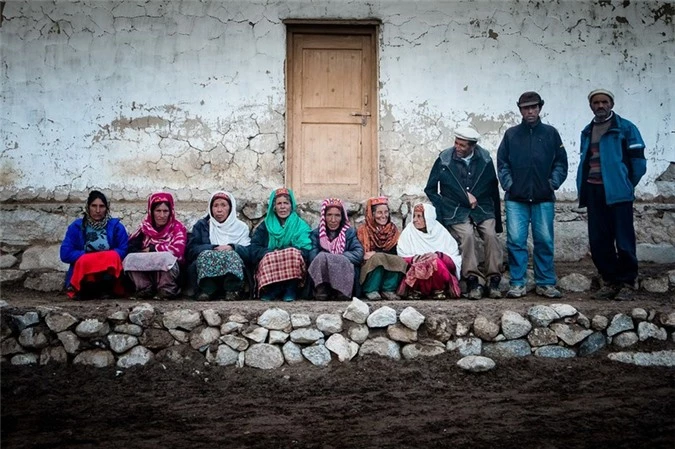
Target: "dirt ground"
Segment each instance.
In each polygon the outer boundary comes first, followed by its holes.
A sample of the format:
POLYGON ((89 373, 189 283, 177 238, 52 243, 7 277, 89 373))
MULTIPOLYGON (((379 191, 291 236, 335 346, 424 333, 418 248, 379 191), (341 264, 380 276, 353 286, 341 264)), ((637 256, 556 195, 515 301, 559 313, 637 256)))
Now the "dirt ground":
MULTIPOLYGON (((201 360, 183 364, 156 363, 123 371, 79 366, 0 366, 1 406, 0 437, 3 448, 208 448, 523 448, 552 449, 595 448, 675 448, 675 368, 638 367, 609 361, 604 351, 587 358, 559 360, 535 358, 497 360, 497 368, 489 373, 469 374, 454 365, 460 356, 449 353, 429 359, 398 362, 372 357, 341 364, 334 362, 324 369, 306 365, 267 371, 245 368, 205 366, 201 360)), ((552 302, 530 295, 525 300, 435 301, 388 303, 399 311, 409 304, 426 314, 437 312, 460 317, 482 313, 493 315, 507 309, 524 312, 531 304, 552 302)), ((132 300, 74 303, 56 295, 37 294, 18 289, 4 289, 1 296, 12 307, 31 307, 48 304, 95 316, 108 309, 134 306, 132 300)), ((641 293, 633 303, 591 301, 586 294, 569 294, 561 301, 575 306, 590 318, 596 313, 612 314, 638 307, 665 312, 674 309, 672 296, 641 293)), ((255 316, 270 305, 254 301, 200 303, 175 301, 154 304, 164 310, 182 307, 209 308, 255 316)), ((345 304, 300 302, 279 305, 290 312, 323 313, 345 304)), ((641 342, 634 350, 675 349, 675 342, 641 342)), ((670 267, 641 267, 643 275, 655 275, 670 267)), ((587 267, 558 267, 560 277, 569 269, 586 274, 587 267)))

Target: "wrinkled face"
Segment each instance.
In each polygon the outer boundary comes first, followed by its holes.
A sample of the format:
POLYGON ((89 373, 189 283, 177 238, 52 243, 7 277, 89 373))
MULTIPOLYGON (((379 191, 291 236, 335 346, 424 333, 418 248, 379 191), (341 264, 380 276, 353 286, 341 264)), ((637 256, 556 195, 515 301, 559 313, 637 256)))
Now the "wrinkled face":
POLYGON ((228 201, 222 198, 218 198, 212 203, 211 210, 211 214, 219 223, 223 223, 229 216, 231 207, 228 201))
POLYGON ((604 94, 596 94, 591 98, 590 102, 590 106, 595 116, 598 120, 603 121, 608 118, 612 110, 614 104, 610 97, 604 94))
POLYGON ((426 220, 425 220, 423 212, 415 211, 413 215, 413 224, 415 228, 421 231, 426 232, 426 220))
POLYGON ((274 203, 274 211, 278 218, 284 220, 290 216, 291 212, 291 203, 289 198, 285 195, 281 195, 276 197, 274 203))
POLYGON ((330 231, 335 231, 339 229, 342 218, 342 215, 339 208, 335 207, 331 207, 326 210, 325 214, 325 218, 326 226, 330 231))
POLYGON ((170 216, 170 209, 166 203, 161 203, 153 209, 152 214, 155 227, 160 228, 167 224, 170 216))
POLYGON ((381 226, 386 225, 389 221, 389 209, 387 205, 383 204, 375 207, 374 214, 373 212, 374 219, 376 224, 381 226))
POLYGON ((525 122, 531 124, 536 123, 539 118, 539 115, 541 110, 541 106, 537 104, 538 105, 532 105, 520 107, 520 112, 525 122))
POLYGON ((471 155, 473 152, 475 144, 474 142, 470 142, 466 140, 456 138, 454 144, 455 150, 457 155, 461 158, 465 158, 471 155))
POLYGON ((95 221, 101 221, 105 217, 107 212, 107 208, 104 203, 101 199, 97 198, 88 206, 88 212, 91 218, 95 221))

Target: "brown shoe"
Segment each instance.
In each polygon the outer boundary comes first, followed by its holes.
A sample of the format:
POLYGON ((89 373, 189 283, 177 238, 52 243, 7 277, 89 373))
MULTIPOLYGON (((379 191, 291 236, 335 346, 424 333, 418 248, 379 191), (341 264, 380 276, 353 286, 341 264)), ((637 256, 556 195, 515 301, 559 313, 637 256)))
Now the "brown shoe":
POLYGON ((615 299, 621 288, 621 286, 617 284, 606 284, 601 288, 594 293, 591 297, 594 299, 603 300, 608 300, 615 299))
POLYGON ((631 301, 635 299, 635 288, 627 284, 624 284, 620 289, 613 299, 617 301, 631 301))

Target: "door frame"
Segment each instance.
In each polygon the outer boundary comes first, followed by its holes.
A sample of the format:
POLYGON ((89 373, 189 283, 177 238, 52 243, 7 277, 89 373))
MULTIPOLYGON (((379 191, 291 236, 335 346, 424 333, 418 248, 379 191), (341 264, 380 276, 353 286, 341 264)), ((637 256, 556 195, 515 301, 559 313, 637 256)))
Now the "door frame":
POLYGON ((342 20, 320 19, 313 20, 303 19, 286 19, 282 21, 286 27, 286 46, 285 77, 286 97, 285 154, 284 177, 286 186, 293 188, 294 181, 291 167, 298 153, 291 148, 294 136, 293 123, 293 105, 294 89, 290 72, 294 58, 294 36, 300 34, 345 34, 370 36, 373 60, 372 64, 371 83, 368 96, 374 103, 371 107, 371 131, 370 136, 372 149, 369 164, 374 172, 369 187, 369 197, 376 196, 380 193, 379 138, 379 37, 381 21, 376 19, 356 20, 342 20))

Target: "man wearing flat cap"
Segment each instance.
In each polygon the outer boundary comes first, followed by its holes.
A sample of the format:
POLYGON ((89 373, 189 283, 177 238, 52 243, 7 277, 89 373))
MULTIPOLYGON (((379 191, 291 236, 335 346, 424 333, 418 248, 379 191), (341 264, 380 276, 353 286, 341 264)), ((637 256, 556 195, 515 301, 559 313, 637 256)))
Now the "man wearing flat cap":
POLYGON ((589 93, 588 98, 590 107, 594 114, 593 120, 581 132, 581 155, 577 175, 577 185, 580 207, 587 206, 589 242, 593 261, 603 280, 603 287, 592 295, 597 299, 631 300, 633 296, 634 287, 638 273, 638 264, 636 254, 636 240, 633 222, 634 189, 646 171, 645 145, 637 126, 613 112, 614 95, 606 89, 596 89, 589 93))
POLYGON ((461 274, 466 283, 466 292, 468 297, 475 300, 480 299, 486 294, 493 298, 501 298, 499 287, 501 277, 502 249, 496 234, 502 232, 502 226, 498 183, 493 163, 489 153, 477 144, 480 136, 473 128, 463 127, 455 130, 454 146, 442 151, 432 167, 425 190, 426 194, 436 209, 438 221, 442 223, 459 243, 462 257, 461 274), (478 266, 474 228, 478 230, 484 245, 484 271, 480 270, 478 266))
POLYGON ((558 131, 552 126, 542 123, 540 115, 544 102, 538 93, 530 91, 522 94, 517 103, 522 119, 521 123, 507 130, 498 149, 497 162, 499 180, 505 192, 505 201, 508 259, 510 274, 510 287, 506 297, 518 298, 526 295, 526 277, 528 262, 528 247, 527 243, 530 225, 532 229, 534 273, 537 294, 550 298, 558 298, 562 296, 556 286, 557 280, 554 265, 554 214, 555 192, 566 179, 568 168, 567 155, 558 131))

